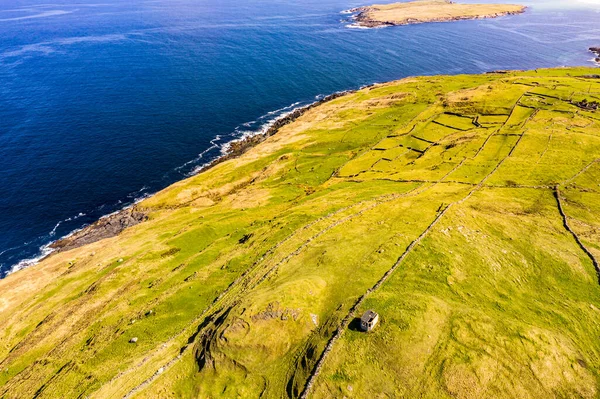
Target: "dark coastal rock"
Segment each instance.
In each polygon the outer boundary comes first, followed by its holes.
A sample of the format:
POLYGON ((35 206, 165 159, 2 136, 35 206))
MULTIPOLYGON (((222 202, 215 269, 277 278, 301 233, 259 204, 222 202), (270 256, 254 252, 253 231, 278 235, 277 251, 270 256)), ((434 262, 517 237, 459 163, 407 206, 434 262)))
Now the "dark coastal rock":
POLYGON ((363 27, 372 28, 382 27, 389 26, 395 26, 396 24, 392 22, 385 21, 381 21, 373 20, 368 16, 366 8, 362 8, 360 12, 354 17, 356 24, 363 27))
POLYGON ((589 50, 590 51, 596 55, 596 57, 594 61, 599 64, 600 64, 600 47, 590 47, 589 50))
POLYGON ((60 252, 77 248, 87 244, 93 243, 105 238, 113 237, 117 235, 127 228, 138 224, 147 219, 147 215, 134 207, 123 210, 115 214, 102 218, 96 222, 74 233, 51 244, 50 248, 60 252))

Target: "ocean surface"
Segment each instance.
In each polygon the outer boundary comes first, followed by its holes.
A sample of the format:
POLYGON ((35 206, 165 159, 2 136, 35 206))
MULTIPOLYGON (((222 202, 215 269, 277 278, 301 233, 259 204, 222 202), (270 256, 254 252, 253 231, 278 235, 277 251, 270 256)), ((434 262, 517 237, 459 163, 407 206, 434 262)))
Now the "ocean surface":
POLYGON ((191 174, 218 155, 228 141, 259 130, 272 119, 300 105, 311 103, 325 94, 413 75, 475 73, 500 69, 522 69, 568 65, 593 65, 587 47, 600 45, 600 1, 526 1, 530 9, 523 15, 495 19, 419 25, 379 29, 351 29, 343 10, 366 4, 356 0, 53 0, 49 1, 7 0, 0 2, 0 276, 25 266, 44 253, 44 245, 191 174))

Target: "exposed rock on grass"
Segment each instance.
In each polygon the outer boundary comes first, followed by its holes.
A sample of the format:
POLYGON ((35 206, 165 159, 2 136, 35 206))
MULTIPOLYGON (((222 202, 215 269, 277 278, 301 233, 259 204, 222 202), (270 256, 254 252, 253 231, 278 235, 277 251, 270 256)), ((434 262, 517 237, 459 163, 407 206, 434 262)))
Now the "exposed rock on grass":
POLYGON ((144 212, 138 211, 134 206, 123 210, 117 213, 103 218, 89 226, 53 243, 50 247, 59 251, 66 251, 80 247, 103 239, 113 237, 117 235, 127 228, 139 224, 148 218, 144 212))

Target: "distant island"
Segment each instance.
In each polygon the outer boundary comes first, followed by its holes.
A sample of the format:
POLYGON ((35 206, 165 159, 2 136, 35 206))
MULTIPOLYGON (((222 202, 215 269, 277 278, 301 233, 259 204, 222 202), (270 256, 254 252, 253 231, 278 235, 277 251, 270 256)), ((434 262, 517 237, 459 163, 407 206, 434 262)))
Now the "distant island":
POLYGON ((417 1, 367 6, 355 8, 347 11, 358 14, 355 18, 357 26, 368 27, 375 27, 405 25, 432 22, 442 22, 488 18, 492 18, 523 13, 527 7, 521 5, 507 4, 460 4, 447 0, 421 0, 417 1))

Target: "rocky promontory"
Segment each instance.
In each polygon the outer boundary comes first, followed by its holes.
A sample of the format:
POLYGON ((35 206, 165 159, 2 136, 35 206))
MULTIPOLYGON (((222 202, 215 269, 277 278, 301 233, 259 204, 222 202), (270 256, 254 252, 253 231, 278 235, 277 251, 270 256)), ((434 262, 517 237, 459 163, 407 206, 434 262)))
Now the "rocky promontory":
POLYGON ((147 216, 144 212, 140 211, 134 207, 130 207, 108 216, 101 218, 96 222, 59 240, 55 241, 49 247, 59 252, 73 249, 107 238, 116 236, 127 228, 138 224, 146 220, 147 216))

